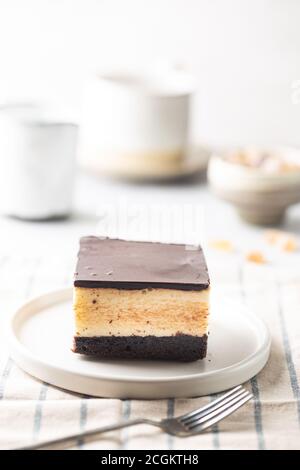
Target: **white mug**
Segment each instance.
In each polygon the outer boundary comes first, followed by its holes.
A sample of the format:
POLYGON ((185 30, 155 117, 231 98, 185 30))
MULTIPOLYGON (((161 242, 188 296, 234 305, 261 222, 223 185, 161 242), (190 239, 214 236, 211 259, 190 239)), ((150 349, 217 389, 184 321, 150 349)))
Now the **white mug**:
POLYGON ((42 116, 40 109, 34 106, 10 106, 0 107, 0 210, 4 214, 26 219, 38 219, 61 218, 70 214, 72 202, 76 152, 77 126, 72 123, 56 121, 42 116))
POLYGON ((153 73, 116 71, 100 74, 90 79, 85 87, 81 125, 79 155, 82 165, 95 170, 118 175, 139 175, 150 176, 163 174, 178 168, 185 157, 188 140, 189 116, 190 99, 194 89, 193 78, 185 72, 172 69, 159 74, 153 73))

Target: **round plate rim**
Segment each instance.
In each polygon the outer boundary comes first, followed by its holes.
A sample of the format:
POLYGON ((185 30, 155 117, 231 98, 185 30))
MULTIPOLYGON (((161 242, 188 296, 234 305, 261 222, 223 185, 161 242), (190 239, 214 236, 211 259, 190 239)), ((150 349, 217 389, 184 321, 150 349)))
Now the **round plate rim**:
MULTIPOLYGON (((229 373, 249 364, 257 357, 265 353, 269 354, 271 343, 271 335, 265 323, 241 302, 232 301, 226 298, 226 301, 239 306, 250 322, 254 323, 256 327, 259 326, 259 330, 262 335, 262 341, 257 350, 244 359, 238 362, 220 369, 186 375, 162 377, 131 376, 103 375, 90 372, 78 371, 71 369, 66 369, 58 365, 54 365, 38 357, 22 344, 17 335, 14 329, 15 323, 21 316, 26 314, 26 310, 30 308, 32 304, 45 300, 47 301, 49 307, 58 303, 69 300, 72 294, 72 287, 49 291, 34 297, 22 304, 15 310, 10 319, 8 330, 8 338, 12 357, 20 355, 26 359, 45 367, 50 368, 53 370, 77 376, 101 380, 111 382, 123 382, 121 383, 133 382, 141 384, 150 383, 157 383, 180 382, 190 380, 205 379, 218 374, 229 373), (53 297, 56 299, 51 301, 53 297)), ((38 313, 39 309, 35 308, 31 315, 38 313)))
POLYGON ((97 166, 82 163, 82 167, 88 172, 91 171, 99 175, 112 178, 118 180, 130 181, 138 183, 151 183, 170 182, 175 181, 192 176, 205 171, 207 169, 209 160, 211 155, 211 149, 204 145, 191 145, 190 154, 188 151, 181 167, 172 171, 168 171, 158 174, 147 174, 143 173, 139 174, 132 174, 120 171, 120 172, 100 170, 97 166))

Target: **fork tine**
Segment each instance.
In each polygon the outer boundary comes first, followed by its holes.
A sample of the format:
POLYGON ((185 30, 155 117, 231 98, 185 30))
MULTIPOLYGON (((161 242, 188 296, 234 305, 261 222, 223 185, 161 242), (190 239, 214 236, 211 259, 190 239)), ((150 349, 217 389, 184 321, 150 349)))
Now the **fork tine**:
POLYGON ((181 420, 185 425, 189 425, 193 422, 209 414, 215 410, 221 407, 227 403, 232 401, 234 399, 239 397, 248 391, 242 387, 241 389, 236 391, 236 392, 226 396, 222 396, 220 400, 216 400, 210 403, 210 406, 208 406, 203 410, 201 407, 198 411, 196 410, 195 409, 194 415, 184 419, 185 420, 181 420))
POLYGON ((218 413, 218 414, 209 419, 203 423, 201 423, 193 427, 190 431, 195 434, 203 431, 224 419, 225 418, 230 415, 246 403, 251 399, 253 398, 253 394, 247 393, 245 397, 241 399, 233 405, 225 407, 225 408, 222 412, 219 408, 218 413))
POLYGON ((237 397, 234 398, 226 403, 220 407, 202 417, 201 416, 195 421, 191 423, 187 423, 186 426, 191 429, 192 428, 207 421, 208 420, 234 405, 234 404, 238 402, 248 395, 249 393, 250 392, 246 391, 245 392, 237 397))
POLYGON ((203 412, 206 410, 219 403, 236 392, 242 389, 242 385, 240 385, 236 387, 227 392, 212 402, 189 413, 187 413, 178 417, 179 421, 185 421, 194 416, 198 414, 200 411, 203 412))

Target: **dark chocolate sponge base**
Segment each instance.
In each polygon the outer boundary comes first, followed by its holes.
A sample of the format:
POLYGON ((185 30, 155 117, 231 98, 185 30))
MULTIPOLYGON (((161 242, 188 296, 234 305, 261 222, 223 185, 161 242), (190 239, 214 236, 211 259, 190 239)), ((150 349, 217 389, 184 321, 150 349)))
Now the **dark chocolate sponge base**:
POLYGON ((75 336, 73 351, 80 354, 88 355, 108 359, 136 359, 159 360, 169 360, 185 362, 189 362, 205 358, 207 350, 207 335, 199 336, 176 334, 178 335, 161 337, 151 336, 105 336, 85 337, 75 336))

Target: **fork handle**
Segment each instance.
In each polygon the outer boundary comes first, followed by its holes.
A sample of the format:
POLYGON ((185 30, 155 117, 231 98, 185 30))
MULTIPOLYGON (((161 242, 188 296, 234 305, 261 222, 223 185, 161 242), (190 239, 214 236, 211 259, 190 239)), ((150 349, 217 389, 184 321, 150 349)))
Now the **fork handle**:
POLYGON ((90 437, 99 434, 132 426, 140 424, 147 424, 155 426, 160 428, 160 423, 152 420, 146 419, 135 419, 121 422, 111 425, 105 426, 82 432, 77 433, 63 437, 50 440, 41 441, 36 443, 21 447, 13 449, 14 450, 32 450, 45 449, 52 446, 57 444, 61 444, 90 437))

